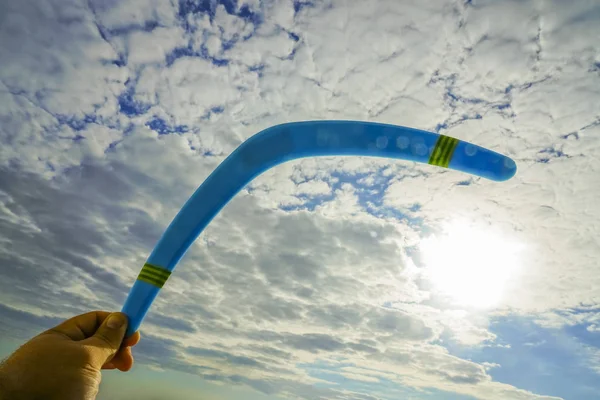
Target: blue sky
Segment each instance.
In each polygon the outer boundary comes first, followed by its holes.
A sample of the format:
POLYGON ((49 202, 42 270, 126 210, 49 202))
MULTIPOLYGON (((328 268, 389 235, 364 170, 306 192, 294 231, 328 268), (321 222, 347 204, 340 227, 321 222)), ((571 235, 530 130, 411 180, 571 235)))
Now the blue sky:
POLYGON ((99 399, 333 399, 337 400, 438 399, 592 399, 600 390, 599 218, 597 177, 600 142, 600 68, 599 5, 589 1, 461 1, 216 0, 26 1, 0 3, 0 321, 0 352, 3 357, 33 335, 67 317, 94 309, 119 310, 141 266, 171 219, 202 181, 242 142, 260 130, 279 123, 302 120, 345 119, 391 123, 442 133, 510 155, 519 165, 516 178, 500 184, 457 172, 407 162, 355 157, 306 159, 281 165, 257 178, 228 204, 194 244, 157 299, 142 328, 143 340, 135 350, 137 364, 131 373, 106 373, 99 399))

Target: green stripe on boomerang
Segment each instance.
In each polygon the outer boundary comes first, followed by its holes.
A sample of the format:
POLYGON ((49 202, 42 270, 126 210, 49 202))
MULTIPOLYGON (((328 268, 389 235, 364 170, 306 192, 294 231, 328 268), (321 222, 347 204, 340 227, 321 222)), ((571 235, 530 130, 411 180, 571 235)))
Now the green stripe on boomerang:
POLYGON ((137 279, 153 285, 159 288, 162 288, 164 284, 170 276, 171 272, 163 268, 159 267, 146 263, 142 269, 137 279))
POLYGON ((455 149, 459 142, 459 140, 445 135, 440 135, 440 136, 429 159, 429 164, 438 166, 448 168, 450 162, 455 149))
POLYGON ((445 153, 451 141, 449 137, 441 135, 438 139, 431 156, 429 162, 435 165, 437 165, 442 157, 445 153))
POLYGON ((140 274, 137 279, 153 285, 161 289, 166 281, 166 280, 162 278, 156 278, 156 277, 145 274, 140 274))

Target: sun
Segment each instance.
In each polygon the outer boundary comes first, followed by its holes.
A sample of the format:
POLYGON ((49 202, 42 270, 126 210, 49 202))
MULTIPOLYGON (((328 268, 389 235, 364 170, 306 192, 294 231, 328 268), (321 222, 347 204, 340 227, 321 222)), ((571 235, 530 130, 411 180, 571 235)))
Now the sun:
POLYGON ((421 241, 420 251, 425 267, 425 274, 434 287, 437 294, 447 298, 457 305, 476 308, 493 308, 500 304, 507 282, 514 277, 520 266, 520 261, 523 245, 514 241, 498 230, 460 220, 456 220, 445 225, 442 234, 430 236, 421 241))

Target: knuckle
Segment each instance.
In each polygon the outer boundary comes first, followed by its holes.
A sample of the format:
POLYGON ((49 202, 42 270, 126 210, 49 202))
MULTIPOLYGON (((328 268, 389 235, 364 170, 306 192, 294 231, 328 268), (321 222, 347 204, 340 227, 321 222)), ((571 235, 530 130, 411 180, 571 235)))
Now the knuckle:
POLYGON ((100 331, 94 335, 104 346, 109 348, 115 350, 117 349, 115 345, 113 340, 107 335, 104 332, 100 331))

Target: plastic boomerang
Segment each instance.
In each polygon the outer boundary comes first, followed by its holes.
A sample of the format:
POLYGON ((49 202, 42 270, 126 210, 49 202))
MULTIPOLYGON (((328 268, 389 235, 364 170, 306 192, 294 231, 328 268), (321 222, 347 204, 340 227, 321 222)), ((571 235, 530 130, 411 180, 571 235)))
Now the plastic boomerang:
POLYGON ((128 336, 137 330, 156 296, 189 247, 214 217, 230 200, 240 190, 255 177, 272 167, 291 160, 307 157, 326 156, 370 156, 409 160, 461 171, 496 181, 509 180, 516 172, 516 164, 512 159, 487 149, 446 136, 405 127, 367 122, 343 121, 310 121, 282 124, 265 129, 247 140, 219 165, 190 198, 176 216, 155 247, 134 284, 122 310, 129 317, 128 336))

